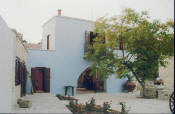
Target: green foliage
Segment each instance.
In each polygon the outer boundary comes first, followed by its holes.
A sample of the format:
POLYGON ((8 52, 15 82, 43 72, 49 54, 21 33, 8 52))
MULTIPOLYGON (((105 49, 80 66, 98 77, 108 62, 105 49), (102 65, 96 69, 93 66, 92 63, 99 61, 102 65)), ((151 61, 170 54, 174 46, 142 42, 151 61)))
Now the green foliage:
POLYGON ((79 104, 77 100, 76 101, 72 100, 70 100, 69 103, 69 105, 68 105, 72 112, 74 113, 79 112, 79 113, 84 112, 86 111, 85 106, 83 104, 79 104))
POLYGON ((86 102, 86 110, 90 112, 94 110, 95 108, 95 99, 93 97, 90 102, 91 103, 86 102))
POLYGON ((120 112, 115 110, 109 109, 111 108, 110 104, 111 106, 111 102, 104 102, 103 106, 99 105, 96 105, 95 100, 93 97, 90 101, 91 102, 86 102, 86 103, 85 105, 80 103, 77 102, 79 101, 75 101, 71 100, 69 101, 69 105, 66 106, 72 111, 70 112, 73 112, 75 114, 90 114, 90 113, 94 114, 98 113, 99 114, 108 114, 106 113, 111 114, 120 114, 120 112))
POLYGON ((95 75, 97 79, 101 79, 108 78, 111 74, 115 72, 114 70, 115 66, 115 62, 113 50, 110 50, 108 46, 102 42, 104 41, 102 40, 104 39, 96 37, 94 41, 93 46, 89 47, 89 51, 85 54, 84 58, 87 60, 90 60, 94 62, 92 64, 91 67, 92 70, 91 75, 95 75))
POLYGON ((106 114, 107 113, 112 109, 110 109, 111 107, 111 103, 109 102, 104 102, 103 105, 103 110, 106 114))
POLYGON ((124 102, 120 102, 121 108, 121 114, 128 114, 128 111, 126 109, 126 104, 124 102))
POLYGON ((134 77, 141 85, 144 89, 146 79, 147 80, 154 80, 158 75, 158 68, 161 66, 166 67, 167 63, 167 58, 171 58, 174 54, 174 21, 170 20, 162 24, 159 20, 151 20, 148 15, 148 12, 144 11, 140 13, 136 12, 131 9, 125 9, 122 15, 113 17, 108 19, 104 17, 99 19, 95 22, 95 27, 94 32, 98 34, 94 42, 93 46, 89 47, 89 51, 85 54, 84 58, 93 61, 91 67, 93 72, 91 73, 96 74, 96 78, 108 78, 112 73, 117 73, 117 77, 121 78, 125 78, 127 77, 130 81, 134 77), (117 54, 114 52, 120 48, 121 55, 119 52, 117 54), (103 41, 104 37, 106 39, 106 43, 104 45, 103 41))

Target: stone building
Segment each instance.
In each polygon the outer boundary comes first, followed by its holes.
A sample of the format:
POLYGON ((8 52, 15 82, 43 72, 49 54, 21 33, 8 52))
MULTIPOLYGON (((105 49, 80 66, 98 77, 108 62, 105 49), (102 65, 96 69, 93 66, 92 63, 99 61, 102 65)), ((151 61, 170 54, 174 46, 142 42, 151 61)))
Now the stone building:
POLYGON ((163 80, 165 86, 169 88, 170 89, 174 90, 174 57, 172 57, 172 58, 167 60, 168 62, 167 67, 166 68, 162 67, 159 68, 159 75, 162 80, 163 80))

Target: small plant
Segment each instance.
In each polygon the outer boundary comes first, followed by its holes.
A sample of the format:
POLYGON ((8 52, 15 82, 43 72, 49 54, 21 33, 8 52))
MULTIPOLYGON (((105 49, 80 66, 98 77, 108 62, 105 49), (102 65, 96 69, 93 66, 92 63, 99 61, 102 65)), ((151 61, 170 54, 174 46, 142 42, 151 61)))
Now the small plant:
POLYGON ((86 102, 86 107, 87 111, 93 111, 95 108, 95 99, 93 97, 90 102, 91 103, 86 102))
POLYGON ((95 103, 95 99, 93 98, 88 102, 86 102, 86 104, 77 103, 79 102, 76 100, 71 100, 69 101, 69 105, 66 105, 69 110, 74 114, 120 114, 120 112, 115 110, 109 109, 112 107, 110 106, 112 101, 110 102, 104 102, 103 106, 99 105, 96 105, 95 103))
POLYGON ((56 97, 61 100, 63 100, 63 96, 61 94, 57 94, 56 97))
POLYGON ((79 105, 77 100, 73 101, 75 100, 70 100, 69 105, 70 108, 73 113, 80 112, 85 112, 85 105, 84 105, 80 103, 79 105))
POLYGON ((104 113, 108 113, 110 110, 111 106, 111 102, 104 102, 103 105, 103 109, 104 113))
POLYGON ((164 85, 163 80, 161 79, 159 80, 154 80, 154 84, 157 85, 164 85))
POLYGON ((70 107, 74 107, 76 103, 72 100, 70 100, 69 105, 70 107))
POLYGON ((126 104, 124 102, 120 102, 121 108, 122 106, 121 110, 121 114, 128 114, 128 111, 126 109, 126 104))

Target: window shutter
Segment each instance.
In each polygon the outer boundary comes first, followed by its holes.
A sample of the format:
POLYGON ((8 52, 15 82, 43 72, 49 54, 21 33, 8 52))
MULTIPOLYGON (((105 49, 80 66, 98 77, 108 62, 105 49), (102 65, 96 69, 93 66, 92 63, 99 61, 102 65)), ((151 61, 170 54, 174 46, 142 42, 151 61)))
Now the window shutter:
POLYGON ((90 32, 86 31, 85 34, 85 52, 89 51, 88 50, 89 45, 90 47, 90 32))
POLYGON ((45 68, 45 90, 46 92, 50 92, 50 68, 45 68))
POLYGON ((16 58, 15 69, 15 85, 19 85, 20 84, 21 76, 21 71, 20 68, 21 70, 20 63, 20 59, 18 58, 16 58))
POLYGON ((31 68, 31 76, 32 84, 33 92, 36 92, 36 88, 34 87, 36 87, 35 82, 35 68, 31 68))
POLYGON ((18 60, 16 58, 16 60, 15 63, 16 61, 15 66, 15 85, 18 85, 19 84, 18 79, 18 60))
POLYGON ((93 32, 90 32, 90 45, 93 45, 94 36, 93 32))

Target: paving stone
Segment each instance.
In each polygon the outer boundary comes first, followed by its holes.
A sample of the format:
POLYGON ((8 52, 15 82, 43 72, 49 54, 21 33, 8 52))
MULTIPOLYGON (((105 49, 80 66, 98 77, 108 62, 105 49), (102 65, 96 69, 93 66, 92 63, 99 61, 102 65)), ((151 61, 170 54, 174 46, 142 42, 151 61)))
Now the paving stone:
POLYGON ((27 100, 32 101, 32 107, 30 108, 25 108, 13 107, 12 112, 13 113, 54 113, 67 114, 71 114, 70 110, 68 109, 67 108, 55 95, 56 94, 46 93, 36 93, 32 95, 23 96, 25 97, 21 98, 27 100))
POLYGON ((20 108, 31 108, 32 106, 32 101, 23 99, 19 99, 18 102, 20 108))

